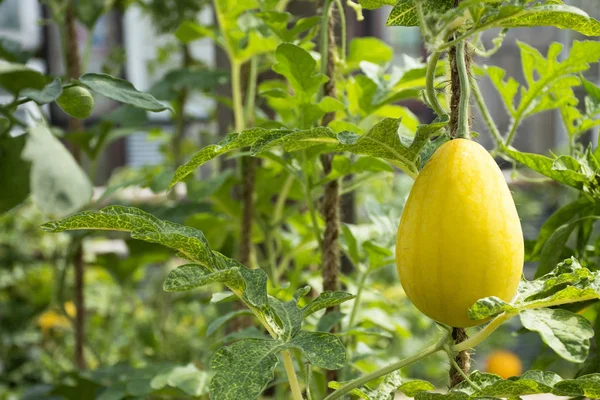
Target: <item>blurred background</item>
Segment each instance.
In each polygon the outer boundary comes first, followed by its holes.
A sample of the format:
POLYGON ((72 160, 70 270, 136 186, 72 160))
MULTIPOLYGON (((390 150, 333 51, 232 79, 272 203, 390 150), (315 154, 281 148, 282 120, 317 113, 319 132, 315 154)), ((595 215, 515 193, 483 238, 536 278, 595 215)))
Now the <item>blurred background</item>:
MULTIPOLYGON (((264 335, 257 327, 245 327, 241 333, 218 325, 217 318, 232 307, 228 294, 204 288, 182 294, 164 293, 161 286, 167 271, 179 263, 167 249, 111 234, 87 235, 83 244, 86 263, 86 337, 84 353, 88 372, 78 372, 74 362, 74 315, 72 273, 66 261, 73 235, 44 233, 36 227, 49 219, 30 200, 0 216, 0 399, 44 398, 52 387, 78 388, 116 387, 113 398, 205 398, 208 360, 217 348, 238 338, 264 335), (128 380, 148 381, 149 377, 156 389, 151 396, 142 390, 138 397, 128 380)), ((94 182, 96 204, 133 204, 166 219, 202 228, 213 248, 230 256, 237 233, 232 222, 240 215, 229 193, 236 180, 223 159, 205 166, 198 172, 198 182, 188 186, 185 202, 164 192, 176 166, 185 162, 197 149, 220 140, 230 130, 232 117, 225 98, 228 92, 227 59, 211 40, 205 38, 183 46, 172 34, 183 21, 196 20, 208 25, 214 23, 211 3, 199 0, 116 0, 92 27, 77 22, 77 41, 87 72, 103 72, 124 78, 163 101, 175 101, 185 88, 185 103, 179 119, 167 112, 150 114, 125 111, 110 100, 97 100, 93 116, 85 121, 86 129, 94 132, 109 121, 115 133, 98 160, 83 159, 94 182), (193 65, 211 73, 196 75, 189 67, 193 65)), ((421 347, 438 331, 433 322, 416 311, 404 297, 393 265, 384 266, 370 276, 360 312, 364 330, 356 334, 352 364, 366 372, 421 347)), ((344 247, 352 241, 390 251, 411 180, 399 172, 368 181, 344 198, 344 247)), ((55 24, 49 23, 50 11, 47 2, 34 0, 0 0, 0 47, 18 49, 22 62, 51 76, 64 74, 61 37, 55 24)), ((517 322, 495 333, 474 355, 474 368, 512 375, 524 368, 547 368, 568 377, 576 373, 571 365, 556 358, 533 333, 521 333, 517 322)), ((575 192, 562 186, 516 176, 509 168, 506 172, 521 217, 526 239, 536 239, 540 224, 556 209, 577 197, 575 192)), ((393 49, 393 64, 406 67, 427 55, 418 28, 385 27, 388 10, 364 11, 365 21, 357 22, 353 12, 347 12, 349 38, 378 37, 393 49)), ((551 42, 561 42, 567 50, 572 40, 583 40, 577 34, 551 28, 511 29, 500 51, 485 62, 503 67, 509 75, 523 82, 517 39, 527 42, 545 54, 551 42)), ((525 120, 513 145, 521 150, 545 154, 566 145, 566 135, 558 112, 545 112, 525 120)), ((282 239, 296 265, 306 265, 296 280, 318 288, 318 265, 304 220, 291 221, 295 229, 282 239)), ((430 358, 405 372, 411 377, 428 379, 443 388, 446 384, 448 364, 442 356, 430 358)), ((490 82, 484 82, 484 95, 502 132, 509 125, 508 116, 490 82)), ((282 188, 275 168, 265 168, 257 180, 267 182, 256 190, 267 200, 282 188)), ((43 108, 54 127, 66 129, 68 116, 54 105, 43 108)), ((433 118, 428 109, 419 102, 404 103, 424 124, 433 118)), ((580 0, 565 2, 579 7, 600 19, 600 2, 580 0)), ((477 115, 474 126, 479 142, 491 147, 491 139, 477 115)), ((295 15, 308 14, 314 5, 298 0, 289 6, 295 15)), ((600 68, 595 63, 585 75, 592 82, 600 82, 600 68)), ((348 292, 356 292, 356 283, 349 273, 343 282, 348 292)), ((81 391, 63 398, 95 398, 81 391)), ((585 140, 597 144, 597 132, 588 133, 585 140)), ((292 189, 290 199, 299 198, 299 188, 292 189)), ((22 119, 33 118, 23 106, 22 119)), ((498 32, 491 32, 484 39, 489 42, 498 32)), ((0 92, 0 103, 11 100, 0 92)), ((262 206, 268 214, 271 205, 266 201, 262 206)))

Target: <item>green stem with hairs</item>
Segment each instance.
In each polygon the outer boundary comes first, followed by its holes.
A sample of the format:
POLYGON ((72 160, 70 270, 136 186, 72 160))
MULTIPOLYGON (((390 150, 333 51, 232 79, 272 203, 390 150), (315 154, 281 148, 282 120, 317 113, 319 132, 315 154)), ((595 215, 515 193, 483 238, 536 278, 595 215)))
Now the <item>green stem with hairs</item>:
POLYGON ((345 12, 343 5, 341 0, 335 0, 338 10, 340 26, 341 36, 341 53, 340 57, 343 62, 346 58, 347 48, 347 32, 345 12))
MULTIPOLYGON (((320 71, 322 75, 327 75, 328 43, 328 28, 329 11, 331 4, 332 0, 324 0, 322 10, 319 47, 320 51, 320 71)), ((323 87, 319 90, 317 101, 319 101, 324 95, 323 91, 323 87)))
POLYGON ((241 66, 238 62, 231 58, 231 74, 232 96, 233 109, 234 113, 235 128, 236 132, 240 132, 245 129, 244 110, 242 100, 241 75, 241 66))
POLYGON ((479 109, 485 122, 488 127, 497 147, 503 148, 504 142, 501 134, 495 123, 487 106, 477 83, 476 83, 474 78, 471 78, 471 89, 479 109))
POLYGON ((435 89, 435 79, 437 66, 440 56, 440 52, 434 52, 429 55, 426 67, 426 84, 425 97, 429 105, 439 117, 443 116, 447 114, 440 103, 437 97, 435 89))
POLYGON ((496 330, 505 322, 517 314, 518 313, 503 313, 496 317, 481 330, 476 334, 468 339, 460 343, 453 345, 451 349, 455 352, 460 352, 472 348, 476 346, 492 334, 496 330))
POLYGON ((362 377, 353 380, 347 383, 343 386, 323 399, 325 400, 333 400, 338 399, 355 389, 371 381, 412 364, 441 350, 442 350, 449 340, 449 335, 447 332, 439 341, 416 354, 368 374, 362 377))
POLYGON ((465 58, 465 41, 460 41, 456 47, 456 60, 460 83, 460 87, 461 91, 460 96, 458 120, 458 138, 470 139, 469 118, 470 83, 465 58))
POLYGON ((254 114, 256 93, 257 81, 258 57, 252 57, 250 60, 250 67, 248 77, 248 84, 246 92, 245 107, 245 121, 247 126, 252 126, 254 122, 254 114))

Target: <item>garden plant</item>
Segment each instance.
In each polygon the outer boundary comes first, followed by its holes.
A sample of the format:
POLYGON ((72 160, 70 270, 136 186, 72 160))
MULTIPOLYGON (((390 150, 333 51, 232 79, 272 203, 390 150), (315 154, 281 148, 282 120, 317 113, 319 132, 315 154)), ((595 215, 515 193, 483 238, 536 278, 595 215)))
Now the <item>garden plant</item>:
MULTIPOLYGON (((318 0, 309 16, 288 13, 288 0, 215 0, 211 3, 179 0, 176 12, 159 1, 141 2, 160 32, 173 35, 179 62, 148 94, 109 73, 89 73, 72 35, 76 21, 92 31, 99 18, 109 12, 123 11, 134 2, 47 0, 51 24, 60 27, 66 69, 65 76, 47 76, 24 65, 27 56, 1 42, 0 85, 13 99, 0 107, 0 213, 27 210, 33 202, 47 220, 39 231, 10 220, 11 227, 41 240, 56 240, 55 250, 43 255, 57 266, 52 326, 73 323, 75 336, 72 372, 36 389, 28 398, 81 398, 342 399, 392 399, 398 393, 419 399, 515 398, 532 394, 600 398, 600 356, 598 352, 599 247, 594 229, 600 205, 600 150, 588 133, 600 124, 600 87, 583 76, 600 58, 600 22, 560 0, 318 0), (162 134, 166 159, 164 167, 116 173, 101 195, 91 195, 98 160, 109 144, 147 124, 146 112, 170 112, 176 132, 162 134), (472 369, 471 353, 518 319, 521 335, 531 330, 568 366, 569 377, 540 369, 522 371, 517 359, 507 377, 472 369), (535 240, 525 240, 516 205, 499 163, 513 168, 515 178, 550 181, 569 188, 575 197, 543 222, 535 240), (362 185, 387 186, 390 176, 401 174, 414 182, 405 206, 396 199, 392 234, 379 227, 344 222, 344 200, 362 185), (375 277, 387 273, 392 287, 407 294, 384 307, 390 320, 401 314, 429 324, 423 347, 401 358, 383 354, 391 331, 367 318, 366 305, 374 303, 375 277), (392 6, 386 25, 419 28, 427 51, 426 58, 395 67, 390 47, 374 37, 347 39, 347 18, 363 19, 363 11, 392 6), (545 55, 528 44, 526 33, 518 44, 524 84, 489 62, 511 29, 541 26, 570 30, 591 39, 571 41, 569 48, 553 42, 545 55), (164 332, 168 311, 160 304, 148 311, 153 355, 134 353, 139 340, 122 347, 130 366, 109 350, 119 334, 137 322, 136 303, 153 303, 162 290, 181 296, 167 306, 194 322, 174 339, 164 332), (86 333, 95 321, 86 321, 86 277, 93 266, 103 266, 120 285, 114 301, 123 306, 105 314, 120 321, 110 335, 86 333), (559 112, 567 137, 565 154, 549 156, 519 151, 512 144, 524 120, 537 113, 559 112), (227 136, 203 147, 186 140, 187 107, 194 92, 214 99, 233 116, 227 136), (211 40, 228 59, 229 70, 215 70, 195 59, 191 47, 197 40, 211 40), (479 88, 482 80, 490 79, 511 120, 506 132, 500 131, 479 88), (110 255, 85 258, 85 244, 101 238, 127 240, 129 259, 110 255), (147 186, 164 196, 164 204, 123 205, 117 195, 125 186, 147 186), (428 361, 449 374, 449 388, 440 394, 438 382, 406 378, 402 371, 428 361), (165 281, 136 300, 139 264, 165 263, 144 279, 165 281), (180 366, 152 363, 154 354, 170 360, 193 349, 202 353, 203 364, 180 366), (54 103, 70 117, 63 129, 49 125, 41 106, 54 103), (100 96, 123 104, 114 111, 87 122, 100 96), (432 112, 432 121, 422 121, 404 105, 407 100, 424 103, 432 112), (212 316, 191 305, 196 293, 206 294, 208 286, 212 316), (214 25, 201 24, 195 16, 207 9, 214 13, 214 25), (536 263, 535 278, 523 277, 523 263, 536 263), (488 133, 494 141, 490 152, 476 142, 488 133), (480 115, 486 131, 473 132, 472 120, 480 115), (489 44, 483 37, 490 29, 497 35, 489 44), (72 291, 74 304, 65 303, 65 291, 72 291), (28 123, 18 111, 32 104, 28 111, 28 123), (206 337, 196 337, 198 323, 206 337), (217 93, 226 84, 228 96, 217 93)), ((8 296, 20 296, 17 284, 8 296)))

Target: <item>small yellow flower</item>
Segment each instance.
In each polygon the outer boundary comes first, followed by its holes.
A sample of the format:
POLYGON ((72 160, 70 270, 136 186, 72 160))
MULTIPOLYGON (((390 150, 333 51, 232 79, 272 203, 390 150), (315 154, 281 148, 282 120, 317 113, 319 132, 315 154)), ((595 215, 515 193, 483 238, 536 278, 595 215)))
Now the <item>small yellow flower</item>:
POLYGON ((64 308, 68 316, 72 318, 75 318, 76 314, 76 307, 72 301, 69 301, 64 304, 64 308))
POLYGON ((38 324, 44 334, 48 333, 50 330, 58 328, 68 328, 70 324, 68 319, 64 316, 60 314, 53 310, 49 310, 41 314, 38 320, 38 324))

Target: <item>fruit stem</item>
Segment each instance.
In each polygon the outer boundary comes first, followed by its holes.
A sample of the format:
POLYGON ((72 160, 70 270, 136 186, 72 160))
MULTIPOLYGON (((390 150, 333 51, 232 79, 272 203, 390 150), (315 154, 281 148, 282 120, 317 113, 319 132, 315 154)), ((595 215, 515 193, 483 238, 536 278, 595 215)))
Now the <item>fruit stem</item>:
POLYGON ((438 342, 426 348, 414 355, 387 366, 357 379, 350 381, 340 388, 323 399, 325 400, 334 400, 340 398, 354 389, 380 377, 412 364, 441 350, 442 350, 449 340, 449 335, 447 332, 438 342))
POLYGON ((458 138, 470 139, 469 124, 469 112, 470 90, 469 74, 468 74, 465 56, 465 41, 460 41, 456 47, 456 61, 460 83, 460 96, 458 120, 458 138))
POLYGON ((503 323, 519 313, 502 313, 494 319, 487 325, 476 334, 470 338, 460 343, 456 344, 452 347, 452 351, 457 352, 463 351, 472 348, 476 346, 484 340, 503 324, 503 323))

